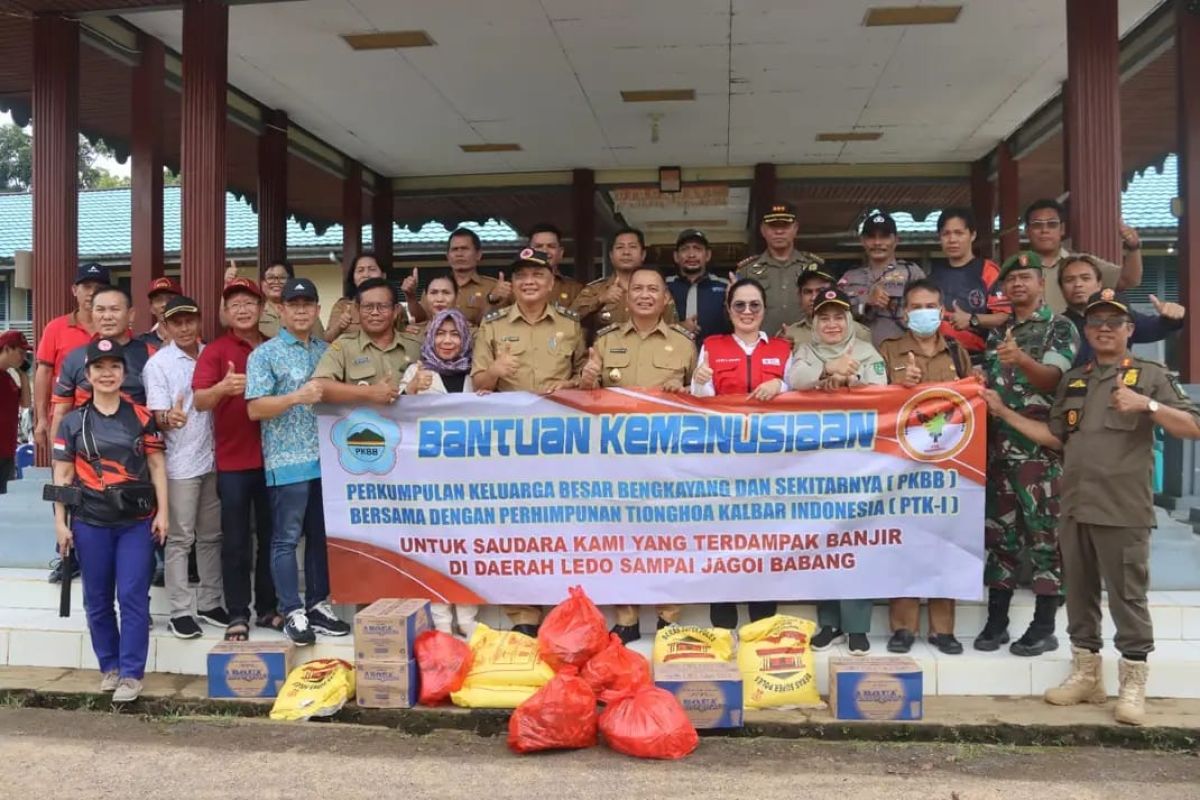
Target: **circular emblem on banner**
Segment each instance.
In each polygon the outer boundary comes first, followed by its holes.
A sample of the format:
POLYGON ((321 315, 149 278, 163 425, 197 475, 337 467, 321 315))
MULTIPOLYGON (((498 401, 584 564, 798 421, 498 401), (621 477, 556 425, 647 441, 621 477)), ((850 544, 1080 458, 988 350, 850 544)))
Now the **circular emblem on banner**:
POLYGON ((331 431, 331 439, 337 450, 339 461, 344 469, 354 474, 370 473, 383 475, 391 471, 395 463, 397 446, 400 442, 400 427, 393 421, 370 409, 357 409, 348 416, 335 423, 331 431))
POLYGON ((957 392, 947 388, 935 387, 918 392, 902 406, 897 416, 897 439, 905 453, 915 460, 929 462, 943 461, 957 456, 966 446, 970 440, 975 424, 974 414, 968 402, 957 392))

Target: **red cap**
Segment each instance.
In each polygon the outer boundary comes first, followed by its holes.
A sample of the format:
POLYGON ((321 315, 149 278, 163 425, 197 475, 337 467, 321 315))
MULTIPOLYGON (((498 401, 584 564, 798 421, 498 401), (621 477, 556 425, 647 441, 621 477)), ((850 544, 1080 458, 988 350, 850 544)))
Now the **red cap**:
POLYGON ((173 279, 166 277, 161 277, 154 280, 150 283, 147 295, 149 297, 161 292, 168 292, 172 294, 179 295, 183 294, 182 290, 178 282, 173 279))
POLYGON ((31 347, 21 331, 11 330, 0 333, 0 348, 17 347, 26 351, 32 351, 31 347))
POLYGON ((239 277, 233 279, 225 284, 222 293, 222 297, 226 298, 231 294, 237 292, 244 292, 249 293, 260 299, 263 297, 262 293, 257 283, 245 278, 239 277))

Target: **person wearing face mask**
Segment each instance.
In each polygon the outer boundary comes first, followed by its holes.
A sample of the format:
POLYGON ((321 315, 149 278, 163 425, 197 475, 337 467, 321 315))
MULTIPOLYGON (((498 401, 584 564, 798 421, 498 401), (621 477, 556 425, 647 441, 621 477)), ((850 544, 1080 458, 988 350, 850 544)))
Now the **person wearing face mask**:
POLYGON ((728 333, 730 328, 724 307, 724 299, 729 286, 728 281, 710 274, 707 269, 713 255, 707 237, 701 230, 688 229, 678 235, 673 257, 679 274, 667 277, 666 285, 671 297, 682 316, 681 324, 694 338, 699 346, 708 336, 718 333, 728 333))
MULTIPOLYGON (((954 339, 947 339, 940 331, 944 309, 941 290, 933 280, 923 279, 909 284, 905 289, 904 312, 907 331, 904 335, 887 340, 879 348, 886 364, 889 383, 912 389, 924 384, 953 381, 971 375, 970 356, 965 347, 954 339)), ((920 600, 912 597, 892 598, 889 604, 889 613, 892 635, 886 647, 893 653, 908 653, 911 649, 919 626, 920 600)), ((955 601, 947 598, 929 598, 928 603, 929 627, 929 642, 942 653, 956 655, 963 653, 963 646, 954 636, 955 601)))

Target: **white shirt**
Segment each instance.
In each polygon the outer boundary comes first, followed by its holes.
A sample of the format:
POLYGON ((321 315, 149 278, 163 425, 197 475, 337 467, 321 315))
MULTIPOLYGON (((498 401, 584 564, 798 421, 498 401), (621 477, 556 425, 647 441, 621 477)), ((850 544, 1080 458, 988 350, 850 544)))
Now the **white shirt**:
MULTIPOLYGON (((735 334, 731 334, 734 340, 748 357, 752 355, 759 345, 768 342, 770 338, 766 333, 760 330, 756 341, 752 344, 747 344, 735 334)), ((694 380, 691 385, 691 395, 698 397, 710 397, 715 396, 715 387, 711 379, 704 383, 699 383, 694 380)), ((704 346, 702 344, 697 360, 697 364, 706 363, 707 354, 704 346)))
POLYGON ((147 399, 147 408, 152 411, 169 411, 175 404, 177 398, 182 398, 187 421, 183 428, 164 430, 166 445, 166 464, 168 479, 188 479, 205 475, 213 471, 215 467, 212 413, 193 410, 192 378, 196 364, 195 360, 172 342, 159 350, 146 362, 142 377, 147 399))
MULTIPOLYGON (((440 374, 431 370, 433 376, 430 387, 416 394, 449 394, 440 374)), ((399 392, 404 393, 409 383, 415 378, 419 364, 413 363, 408 366, 398 385, 399 392)), ((471 378, 469 374, 465 376, 462 394, 471 393, 473 389, 471 378)))

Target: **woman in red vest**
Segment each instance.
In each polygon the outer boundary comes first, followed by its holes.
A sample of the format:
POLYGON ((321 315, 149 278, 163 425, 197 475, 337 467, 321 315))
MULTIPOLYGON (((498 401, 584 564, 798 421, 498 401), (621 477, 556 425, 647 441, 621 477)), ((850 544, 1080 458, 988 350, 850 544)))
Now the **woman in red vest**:
MULTIPOLYGON (((693 396, 704 397, 728 394, 749 395, 752 400, 769 401, 785 389, 784 376, 791 352, 790 340, 769 336, 761 330, 766 308, 764 287, 754 279, 744 278, 733 283, 726 294, 725 306, 733 328, 733 334, 709 335, 701 348, 691 388, 693 396)), ((738 614, 735 602, 710 604, 710 619, 714 627, 733 629, 738 626, 738 614)), ((774 615, 778 606, 773 600, 748 603, 751 622, 774 615)))

